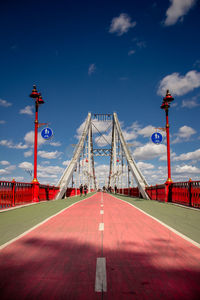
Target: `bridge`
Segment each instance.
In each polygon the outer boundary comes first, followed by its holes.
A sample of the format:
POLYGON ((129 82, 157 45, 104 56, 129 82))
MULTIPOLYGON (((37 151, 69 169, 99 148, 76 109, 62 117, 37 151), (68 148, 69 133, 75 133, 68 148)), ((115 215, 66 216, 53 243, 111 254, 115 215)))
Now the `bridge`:
POLYGON ((149 186, 146 180, 132 156, 121 129, 117 114, 94 114, 88 113, 80 139, 74 150, 73 156, 56 186, 37 184, 38 198, 35 198, 35 183, 8 182, 0 181, 0 245, 1 250, 0 277, 1 299, 162 299, 198 299, 200 295, 200 287, 199 283, 200 269, 200 193, 199 181, 163 183, 162 185, 149 186), (104 180, 104 190, 95 170, 95 157, 109 160, 109 168, 107 176, 104 180), (87 185, 86 195, 80 193, 80 184, 87 185))

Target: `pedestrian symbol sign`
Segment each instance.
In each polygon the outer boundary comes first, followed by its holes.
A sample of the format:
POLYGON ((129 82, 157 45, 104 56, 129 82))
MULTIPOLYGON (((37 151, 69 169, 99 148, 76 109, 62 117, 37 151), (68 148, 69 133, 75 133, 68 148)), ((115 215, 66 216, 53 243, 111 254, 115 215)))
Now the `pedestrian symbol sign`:
POLYGON ((51 138, 53 136, 53 132, 51 128, 47 127, 48 128, 44 128, 41 132, 41 135, 43 139, 47 140, 51 138))
POLYGON ((155 134, 154 132, 151 138, 153 143, 158 144, 160 144, 162 141, 162 135, 161 134, 156 132, 155 134))

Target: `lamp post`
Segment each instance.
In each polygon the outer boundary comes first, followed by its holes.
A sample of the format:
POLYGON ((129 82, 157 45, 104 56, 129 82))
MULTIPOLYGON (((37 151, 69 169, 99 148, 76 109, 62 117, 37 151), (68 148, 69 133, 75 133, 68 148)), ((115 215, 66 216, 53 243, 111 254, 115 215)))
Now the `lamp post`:
POLYGON ((44 103, 43 99, 42 98, 41 93, 38 93, 38 92, 35 85, 34 84, 32 92, 29 96, 35 100, 35 122, 34 120, 35 125, 34 144, 34 177, 32 182, 33 184, 33 200, 34 202, 38 202, 39 201, 38 197, 39 193, 39 183, 37 179, 37 153, 38 135, 38 111, 39 105, 44 103))
POLYGON ((166 114, 166 127, 167 145, 167 156, 168 174, 168 178, 166 182, 166 184, 171 184, 172 182, 171 175, 170 158, 170 144, 169 127, 168 110, 169 110, 170 104, 174 99, 169 92, 169 90, 167 90, 166 95, 163 99, 162 106, 161 104, 161 109, 164 109, 166 114))

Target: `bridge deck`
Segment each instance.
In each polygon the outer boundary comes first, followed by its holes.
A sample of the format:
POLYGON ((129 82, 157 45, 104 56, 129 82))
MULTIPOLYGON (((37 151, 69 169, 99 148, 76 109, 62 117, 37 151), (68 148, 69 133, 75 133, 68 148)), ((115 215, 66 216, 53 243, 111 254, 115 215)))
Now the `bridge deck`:
POLYGON ((1 250, 0 263, 0 281, 1 299, 111 299, 199 299, 200 293, 199 279, 200 275, 200 249, 196 246, 177 235, 171 230, 127 203, 119 200, 108 194, 99 193, 63 211, 1 250), (99 266, 97 263, 97 258, 101 258, 99 266), (106 262, 106 273, 103 267, 106 262))

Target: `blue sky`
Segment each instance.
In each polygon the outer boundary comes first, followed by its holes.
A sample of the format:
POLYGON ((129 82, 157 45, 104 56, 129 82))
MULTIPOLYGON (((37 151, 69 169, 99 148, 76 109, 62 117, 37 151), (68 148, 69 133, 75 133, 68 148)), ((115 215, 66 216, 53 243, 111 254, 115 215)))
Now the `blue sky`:
MULTIPOLYGON (((33 84, 37 85, 38 90, 42 93, 45 104, 39 108, 39 122, 49 122, 54 132, 54 139, 45 143, 40 137, 40 145, 38 151, 38 178, 41 183, 57 183, 73 152, 72 144, 77 144, 77 132, 89 112, 96 113, 108 113, 117 112, 123 131, 128 143, 132 144, 131 151, 149 184, 162 183, 167 179, 166 168, 166 139, 159 145, 154 145, 151 141, 151 136, 156 127, 165 127, 165 114, 160 108, 165 91, 168 87, 175 99, 170 109, 170 123, 172 166, 172 178, 175 182, 190 179, 199 180, 200 166, 200 134, 199 123, 200 101, 200 42, 199 38, 200 18, 200 2, 195 0, 131 1, 126 0, 120 1, 58 1, 15 1, 9 0, 0 3, 0 113, 0 172, 1 180, 15 180, 28 182, 32 179, 26 170, 31 170, 33 163, 33 139, 34 117, 33 101, 29 96, 33 84)), ((108 161, 97 162, 97 175, 108 169, 108 161)))

